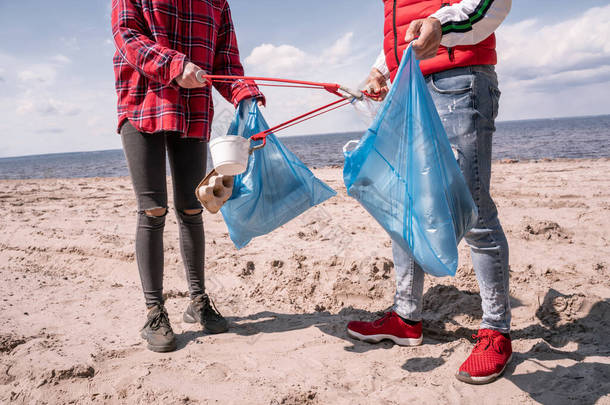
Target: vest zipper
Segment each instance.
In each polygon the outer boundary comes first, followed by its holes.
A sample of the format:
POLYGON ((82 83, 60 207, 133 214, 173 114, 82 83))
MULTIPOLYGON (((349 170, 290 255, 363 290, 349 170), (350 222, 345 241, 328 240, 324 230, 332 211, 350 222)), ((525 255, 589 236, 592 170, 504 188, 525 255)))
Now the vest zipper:
POLYGON ((397 23, 396 19, 397 5, 397 0, 394 0, 393 5, 393 23, 394 45, 394 54, 396 61, 397 67, 399 67, 400 63, 398 55, 398 38, 397 23))
MULTIPOLYGON (((447 48, 449 60, 452 62, 454 61, 454 52, 453 48, 449 47, 447 48)), ((450 6, 450 3, 442 3, 441 5, 441 9, 443 7, 450 6)))

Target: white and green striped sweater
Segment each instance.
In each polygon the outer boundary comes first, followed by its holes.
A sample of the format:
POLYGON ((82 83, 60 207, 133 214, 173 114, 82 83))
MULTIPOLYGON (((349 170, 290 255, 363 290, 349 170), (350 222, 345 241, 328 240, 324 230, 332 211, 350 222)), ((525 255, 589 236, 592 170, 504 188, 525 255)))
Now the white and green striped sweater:
MULTIPOLYGON (((450 6, 443 7, 430 16, 439 20, 442 26, 443 36, 440 44, 448 48, 463 45, 473 45, 482 41, 488 37, 497 29, 508 14, 511 8, 512 0, 463 0, 450 6)), ((380 71, 388 79, 390 74, 385 61, 385 52, 382 50, 373 67, 380 71)))

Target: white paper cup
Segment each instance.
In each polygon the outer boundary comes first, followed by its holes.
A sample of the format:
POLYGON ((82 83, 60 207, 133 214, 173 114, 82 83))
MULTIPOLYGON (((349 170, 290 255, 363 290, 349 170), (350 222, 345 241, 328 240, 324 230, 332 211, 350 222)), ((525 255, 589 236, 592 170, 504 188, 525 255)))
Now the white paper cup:
POLYGON ((219 174, 229 176, 234 176, 245 172, 248 163, 250 142, 249 140, 240 136, 229 135, 227 136, 219 137, 212 140, 209 145, 214 168, 219 174))

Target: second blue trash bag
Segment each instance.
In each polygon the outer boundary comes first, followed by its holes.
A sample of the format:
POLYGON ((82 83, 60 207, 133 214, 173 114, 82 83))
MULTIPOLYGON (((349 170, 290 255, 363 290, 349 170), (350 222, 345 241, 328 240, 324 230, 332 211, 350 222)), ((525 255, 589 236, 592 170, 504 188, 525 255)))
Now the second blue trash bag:
POLYGON ((405 53, 392 87, 382 107, 371 126, 353 151, 345 151, 344 181, 350 196, 356 198, 402 248, 409 252, 426 273, 436 276, 456 275, 458 260, 457 245, 466 233, 476 223, 477 209, 455 157, 417 61, 409 47, 405 53))
MULTIPOLYGON (((316 177, 294 154, 285 147, 275 135, 268 134, 265 148, 254 151, 250 156, 247 169, 243 174, 235 176, 232 196, 225 204, 221 211, 229 230, 230 238, 238 249, 243 248, 255 237, 267 234, 298 216, 310 208, 336 195, 335 191, 316 177)), ((240 102, 235 119, 227 133, 248 138, 269 128, 256 103, 250 100, 240 102)))

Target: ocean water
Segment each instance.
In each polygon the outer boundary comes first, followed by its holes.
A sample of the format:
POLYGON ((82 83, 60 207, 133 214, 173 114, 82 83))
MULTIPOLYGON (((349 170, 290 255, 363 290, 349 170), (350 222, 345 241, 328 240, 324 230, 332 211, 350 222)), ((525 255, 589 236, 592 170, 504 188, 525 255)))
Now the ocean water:
MULTIPOLYGON (((499 122, 494 136, 493 159, 511 159, 526 160, 548 158, 552 159, 571 158, 610 158, 610 115, 603 116, 499 122)), ((0 179, 103 177, 127 176, 128 171, 122 150, 54 154, 5 158, 0 158, 0 179)), ((282 142, 311 168, 334 165, 339 166, 343 165, 342 146, 350 140, 359 139, 364 133, 344 133, 311 136, 281 137, 282 142)))

